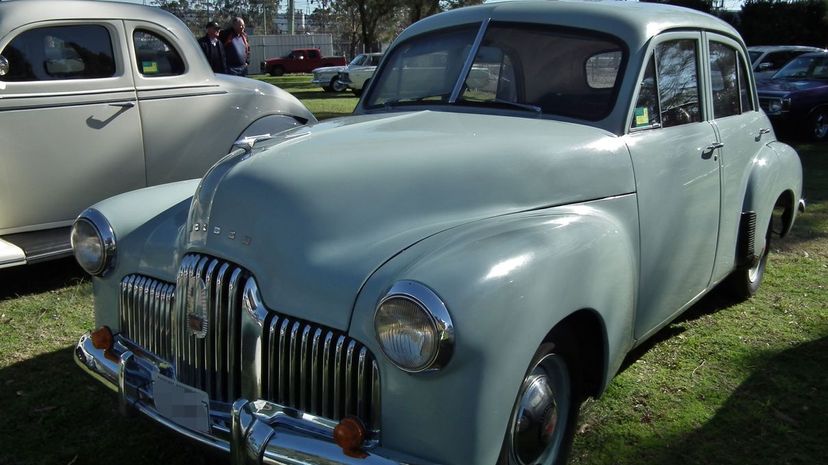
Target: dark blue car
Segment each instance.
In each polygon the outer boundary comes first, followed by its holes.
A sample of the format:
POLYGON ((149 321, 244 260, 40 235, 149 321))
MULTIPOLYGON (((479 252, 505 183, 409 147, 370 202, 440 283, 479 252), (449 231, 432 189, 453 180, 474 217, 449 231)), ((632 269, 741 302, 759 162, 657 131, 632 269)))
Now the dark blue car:
POLYGON ((779 71, 770 79, 757 84, 761 107, 767 114, 778 131, 799 133, 817 141, 828 140, 828 52, 805 53, 794 59, 779 71))

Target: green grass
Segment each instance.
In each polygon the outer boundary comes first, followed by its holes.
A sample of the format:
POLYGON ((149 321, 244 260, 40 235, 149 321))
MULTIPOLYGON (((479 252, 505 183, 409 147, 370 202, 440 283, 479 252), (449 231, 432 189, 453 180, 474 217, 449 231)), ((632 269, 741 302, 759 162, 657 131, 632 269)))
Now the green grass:
POLYGON ((289 92, 301 100, 316 117, 321 120, 351 114, 359 99, 349 90, 340 93, 330 92, 324 92, 322 88, 311 83, 312 75, 308 74, 295 74, 278 77, 272 77, 264 75, 256 76, 259 80, 273 84, 289 92))
MULTIPOLYGON (((584 404, 571 462, 590 465, 733 464, 823 464, 828 454, 828 319, 828 145, 798 145, 805 171, 805 192, 810 201, 808 213, 800 217, 791 236, 774 243, 766 277, 758 296, 748 302, 734 303, 714 292, 634 352, 602 398, 584 404)), ((72 360, 72 348, 79 335, 93 326, 91 285, 71 259, 0 272, 0 465, 116 463, 121 464, 167 463, 172 464, 221 463, 223 459, 188 443, 143 418, 122 418, 117 412, 116 396, 80 371, 72 360)), ((264 79, 297 94, 320 117, 340 116, 351 112, 357 100, 350 93, 327 94, 309 84, 309 75, 264 79)))

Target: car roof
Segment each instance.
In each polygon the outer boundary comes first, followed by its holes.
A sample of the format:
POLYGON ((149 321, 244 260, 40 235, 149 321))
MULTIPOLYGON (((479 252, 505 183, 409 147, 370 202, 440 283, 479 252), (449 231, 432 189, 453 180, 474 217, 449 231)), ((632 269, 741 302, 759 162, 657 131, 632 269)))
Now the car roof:
POLYGON ((749 51, 765 52, 786 51, 811 51, 815 52, 825 50, 818 47, 809 46, 791 45, 762 45, 758 46, 752 46, 748 47, 749 51))
POLYGON ((800 55, 800 57, 824 57, 828 56, 828 50, 822 50, 824 51, 815 52, 811 52, 800 55))
POLYGON ((173 15, 159 8, 130 3, 92 0, 2 0, 0 4, 0 33, 11 31, 19 27, 33 22, 55 20, 120 19, 138 19, 162 24, 177 35, 185 33, 182 23, 173 15))
POLYGON ((400 35, 399 41, 429 31, 464 24, 479 23, 485 20, 546 24, 564 27, 579 27, 611 33, 631 45, 637 47, 645 43, 653 36, 669 30, 700 29, 717 32, 740 41, 738 32, 727 23, 710 15, 691 9, 655 3, 607 1, 526 0, 500 1, 454 10, 426 18, 408 28, 400 35))

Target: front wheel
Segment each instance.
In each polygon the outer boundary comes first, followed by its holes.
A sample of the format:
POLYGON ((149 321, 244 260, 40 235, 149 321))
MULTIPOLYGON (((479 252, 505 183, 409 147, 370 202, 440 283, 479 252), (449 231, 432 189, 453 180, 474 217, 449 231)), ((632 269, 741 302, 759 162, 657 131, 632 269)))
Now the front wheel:
POLYGON ((339 81, 338 77, 335 77, 331 79, 330 85, 330 89, 334 92, 340 92, 344 91, 347 87, 346 85, 339 81))
POLYGON ((511 416, 499 459, 497 465, 565 465, 574 435, 580 404, 580 398, 575 387, 571 369, 563 355, 556 353, 554 344, 544 344, 538 350, 523 381, 511 416))
POLYGON ((812 114, 809 120, 809 130, 812 139, 816 141, 823 141, 828 140, 828 109, 819 109, 812 114))

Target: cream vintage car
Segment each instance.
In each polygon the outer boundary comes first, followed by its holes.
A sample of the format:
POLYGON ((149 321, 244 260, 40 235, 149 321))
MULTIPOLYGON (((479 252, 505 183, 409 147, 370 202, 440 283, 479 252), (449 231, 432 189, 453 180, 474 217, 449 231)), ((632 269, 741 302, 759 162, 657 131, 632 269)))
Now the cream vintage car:
POLYGON ((69 230, 74 219, 90 203, 133 189, 202 176, 240 137, 278 132, 316 119, 295 97, 269 84, 213 73, 190 31, 179 19, 159 9, 124 3, 89 1, 24 0, 0 2, 0 170, 0 268, 34 262, 70 254, 69 230))
POLYGON ((72 234, 76 258, 94 277, 96 330, 81 337, 75 351, 76 363, 115 392, 124 411, 138 411, 174 431, 230 455, 233 464, 401 464, 500 465, 564 464, 582 399, 604 392, 627 353, 721 284, 745 299, 757 291, 767 264, 770 240, 790 231, 801 202, 802 170, 796 151, 777 140, 766 115, 760 110, 743 41, 732 27, 710 15, 648 2, 529 2, 488 3, 428 17, 405 30, 390 48, 352 116, 325 121, 238 146, 201 179, 128 193, 96 204, 78 217, 72 234))

